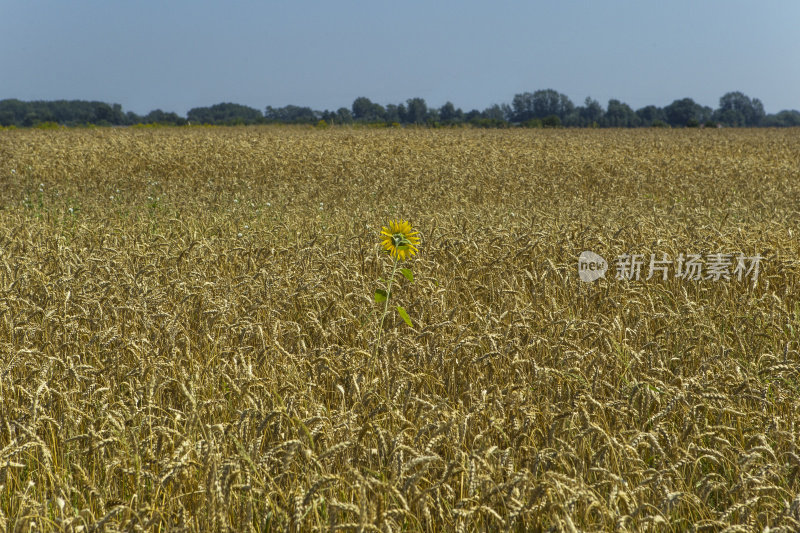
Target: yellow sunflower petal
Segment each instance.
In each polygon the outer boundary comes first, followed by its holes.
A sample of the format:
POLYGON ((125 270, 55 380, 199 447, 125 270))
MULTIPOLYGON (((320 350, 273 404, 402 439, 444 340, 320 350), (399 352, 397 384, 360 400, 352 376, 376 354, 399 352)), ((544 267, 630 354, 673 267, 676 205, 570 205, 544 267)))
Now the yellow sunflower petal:
POLYGON ((390 220, 387 226, 382 226, 380 234, 382 238, 380 242, 383 249, 391 256, 401 261, 413 256, 418 252, 418 245, 420 241, 419 232, 414 230, 410 222, 406 220, 401 219, 397 220, 390 220), (399 246, 394 245, 397 241, 398 237, 402 237, 403 245, 399 246))

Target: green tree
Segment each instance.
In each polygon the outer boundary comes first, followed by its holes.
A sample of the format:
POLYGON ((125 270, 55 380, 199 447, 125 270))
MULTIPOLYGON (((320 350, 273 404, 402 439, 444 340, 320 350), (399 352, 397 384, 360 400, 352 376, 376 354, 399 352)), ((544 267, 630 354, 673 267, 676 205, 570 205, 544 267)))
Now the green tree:
POLYGON ((535 116, 539 118, 545 118, 552 115, 557 116, 561 121, 573 111, 575 106, 567 96, 552 89, 535 91, 534 96, 534 104, 535 116))
POLYGON ((132 111, 128 111, 125 115, 125 120, 124 125, 130 125, 139 124, 143 122, 143 117, 132 111))
POLYGON ((352 115, 354 120, 361 122, 383 122, 385 119, 385 109, 380 104, 374 103, 368 98, 364 97, 357 97, 352 104, 352 115))
POLYGON ((414 124, 424 124, 428 117, 428 110, 426 102, 423 98, 415 97, 417 98, 411 98, 406 101, 407 105, 404 120, 404 122, 414 124))
POLYGON ((553 114, 545 117, 541 119, 541 123, 542 127, 549 128, 557 128, 562 126, 561 120, 557 115, 553 114))
POLYGON ((796 127, 800 126, 800 111, 794 110, 783 110, 779 112, 780 113, 767 115, 762 122, 762 125, 769 127, 796 127))
POLYGON ((510 120, 521 123, 533 118, 537 118, 541 119, 551 115, 556 115, 562 121, 575 110, 575 106, 567 96, 552 89, 546 89, 544 90, 539 90, 533 93, 526 92, 515 95, 512 101, 510 120))
POLYGON ((668 123, 672 126, 677 127, 684 127, 691 124, 702 123, 711 118, 711 110, 699 105, 692 99, 687 97, 673 102, 664 108, 664 112, 668 123))
POLYGON ((26 103, 16 99, 5 99, 0 101, 0 125, 5 126, 12 126, 10 125, 20 126, 23 119, 26 113, 26 103))
POLYGON ((340 107, 336 112, 335 119, 335 123, 342 124, 351 124, 354 120, 350 109, 344 107, 340 107))
POLYGON ((265 120, 273 123, 296 124, 316 124, 322 118, 322 114, 309 107, 293 105, 288 105, 280 108, 274 108, 271 106, 267 106, 265 114, 265 120))
POLYGON ((599 101, 595 100, 588 96, 584 101, 584 105, 577 108, 575 115, 577 115, 577 124, 568 124, 571 125, 576 125, 585 127, 595 125, 600 123, 605 113, 603 108, 599 101))
POLYGON ((458 124, 464 122, 464 112, 459 108, 457 109, 452 102, 448 101, 439 109, 439 118, 442 123, 449 124, 458 124))
POLYGON ((610 99, 606 111, 601 123, 606 127, 634 127, 639 125, 639 120, 635 112, 626 104, 616 99, 610 99))
POLYGON ((641 125, 649 127, 658 122, 662 123, 666 123, 667 119, 663 109, 653 105, 649 105, 637 110, 636 114, 639 119, 641 125))
POLYGON ((523 123, 535 117, 534 94, 529 92, 525 92, 514 95, 511 105, 512 109, 511 121, 519 123, 523 123))
POLYGON ((180 125, 185 125, 187 120, 172 112, 165 112, 160 109, 156 109, 147 114, 143 119, 143 123, 148 124, 180 125))
POLYGON ((494 104, 491 106, 486 108, 480 115, 480 117, 489 120, 506 122, 509 115, 509 110, 498 104, 494 104))
POLYGON ((385 108, 385 121, 388 123, 398 123, 402 122, 400 110, 400 106, 393 104, 388 104, 385 108))
POLYGON ((475 127, 486 128, 501 128, 508 127, 508 123, 505 118, 510 115, 511 111, 507 104, 502 105, 494 104, 481 111, 474 109, 465 114, 464 121, 475 127))
POLYGON ((766 115, 763 105, 760 100, 750 98, 741 92, 736 91, 727 93, 720 98, 719 107, 714 113, 713 118, 717 121, 726 125, 735 127, 758 126, 764 119, 766 115))
POLYGON ((239 104, 229 103, 220 103, 209 107, 199 107, 190 109, 186 116, 189 122, 200 124, 204 124, 221 125, 226 124, 230 125, 237 124, 255 124, 263 121, 263 115, 260 110, 239 104))

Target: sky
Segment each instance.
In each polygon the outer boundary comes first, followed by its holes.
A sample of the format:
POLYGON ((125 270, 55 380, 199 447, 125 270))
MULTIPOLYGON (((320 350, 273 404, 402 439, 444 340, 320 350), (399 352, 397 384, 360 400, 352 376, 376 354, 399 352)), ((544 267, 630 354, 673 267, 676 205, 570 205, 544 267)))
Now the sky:
POLYGON ((511 102, 515 94, 551 88, 568 95, 577 106, 590 96, 605 105, 613 97, 637 109, 649 104, 664 106, 685 96, 715 109, 724 93, 737 90, 762 101, 768 113, 800 108, 800 0, 647 0, 475 1, 362 1, 126 0, 0 0, 0 99, 40 100, 79 99, 121 104, 124 110, 144 114, 156 108, 185 115, 190 108, 231 101, 261 109, 294 104, 321 110, 349 107, 361 95, 383 105, 420 97, 436 108, 449 101, 466 111, 511 102))

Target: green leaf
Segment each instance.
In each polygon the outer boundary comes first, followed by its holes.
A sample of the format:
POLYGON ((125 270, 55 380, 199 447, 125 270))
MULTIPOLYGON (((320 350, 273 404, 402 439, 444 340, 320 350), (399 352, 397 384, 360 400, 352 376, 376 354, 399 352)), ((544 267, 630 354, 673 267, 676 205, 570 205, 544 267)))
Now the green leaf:
POLYGON ((400 315, 409 327, 413 327, 413 325, 409 316, 403 307, 399 306, 396 306, 397 310, 400 315))
POLYGON ((388 294, 385 290, 381 289, 379 289, 375 291, 374 296, 375 302, 379 303, 381 302, 385 302, 388 298, 388 294))
POLYGON ((401 268, 400 271, 408 281, 412 282, 414 281, 414 277, 413 273, 410 269, 406 268, 401 268))

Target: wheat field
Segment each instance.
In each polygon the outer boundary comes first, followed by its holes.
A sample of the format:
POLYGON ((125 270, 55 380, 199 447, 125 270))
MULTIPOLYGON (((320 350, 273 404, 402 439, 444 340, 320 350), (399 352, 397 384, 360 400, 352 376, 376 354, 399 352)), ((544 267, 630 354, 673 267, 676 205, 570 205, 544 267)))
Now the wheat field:
POLYGON ((0 531, 798 531, 800 525, 800 138, 796 130, 468 130, 244 127, 1 131, 0 149, 0 531), (762 256, 758 279, 615 278, 614 258, 624 254, 669 255, 715 253, 762 256), (381 227, 393 219, 407 219, 422 235, 418 254, 406 262, 416 279, 399 281, 390 296, 406 308, 414 326, 389 313, 377 343, 381 309, 372 296, 393 265, 378 244, 381 227), (588 249, 610 261, 605 278, 586 284, 578 276, 578 256, 588 249))

